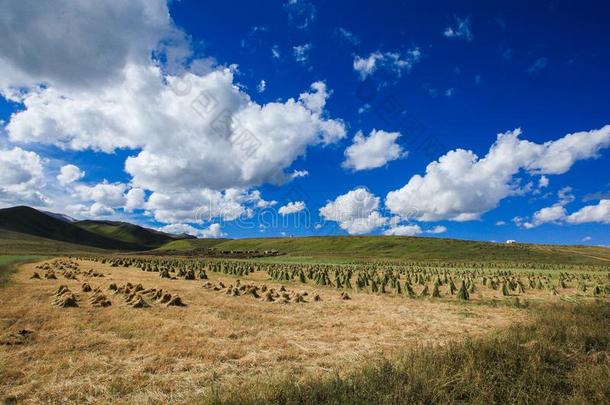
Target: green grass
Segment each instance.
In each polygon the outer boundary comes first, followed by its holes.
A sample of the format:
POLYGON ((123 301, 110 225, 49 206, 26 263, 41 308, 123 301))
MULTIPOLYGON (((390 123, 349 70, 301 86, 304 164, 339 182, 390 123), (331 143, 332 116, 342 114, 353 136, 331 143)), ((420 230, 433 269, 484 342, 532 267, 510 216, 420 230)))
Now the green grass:
POLYGON ((164 245, 159 248, 154 250, 154 252, 177 251, 205 250, 219 245, 226 241, 226 239, 184 239, 180 240, 172 241, 164 245))
POLYGON ((420 347, 408 350, 396 360, 381 359, 361 365, 360 369, 346 376, 312 377, 304 381, 296 381, 288 376, 272 378, 240 388, 217 386, 200 401, 204 403, 251 404, 259 403, 288 404, 368 404, 423 403, 533 404, 610 403, 610 303, 601 301, 584 304, 554 304, 533 309, 534 320, 531 324, 514 326, 488 337, 457 342, 441 347, 420 347))
POLYGON ((123 222, 105 221, 91 221, 87 220, 74 223, 75 225, 92 233, 109 238, 134 245, 151 248, 159 247, 174 240, 171 236, 154 230, 123 222))
POLYGON ((109 251, 93 247, 60 241, 14 232, 0 230, 0 255, 67 255, 90 254, 99 254, 108 253, 109 251))
MULTIPOLYGON (((385 236, 343 236, 338 237, 270 238, 262 238, 225 240, 213 246, 219 250, 237 251, 256 250, 260 251, 277 250, 291 256, 331 259, 415 260, 496 262, 500 261, 530 263, 567 264, 585 264, 610 265, 610 248, 591 248, 579 246, 557 246, 522 244, 509 245, 498 243, 469 241, 452 239, 413 237, 385 236)), ((184 241, 187 243, 172 243, 164 246, 161 250, 173 249, 186 251, 191 250, 200 241, 184 241)))
POLYGON ((14 255, 10 256, 0 256, 0 287, 3 287, 8 284, 11 274, 15 272, 19 265, 24 263, 42 259, 42 256, 17 256, 14 255))
POLYGON ((269 263, 297 264, 349 264, 353 262, 353 260, 349 258, 343 258, 339 257, 331 258, 299 256, 290 256, 283 255, 279 256, 275 256, 263 257, 248 259, 249 261, 269 263))

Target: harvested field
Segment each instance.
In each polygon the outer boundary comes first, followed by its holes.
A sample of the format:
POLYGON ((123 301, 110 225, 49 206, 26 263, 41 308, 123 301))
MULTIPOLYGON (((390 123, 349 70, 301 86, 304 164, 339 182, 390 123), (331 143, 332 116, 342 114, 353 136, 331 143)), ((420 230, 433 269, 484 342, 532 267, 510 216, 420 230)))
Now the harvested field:
POLYGON ((393 357, 406 347, 425 344, 442 345, 450 341, 489 334, 518 322, 528 322, 528 311, 504 305, 482 305, 432 298, 409 299, 391 294, 357 293, 290 281, 283 283, 272 281, 263 270, 239 277, 209 271, 206 279, 162 278, 159 273, 94 261, 50 261, 47 270, 38 263, 23 265, 12 278, 12 283, 1 291, 0 321, 6 337, 0 347, 0 390, 2 398, 28 402, 54 402, 73 401, 157 403, 190 402, 221 385, 239 386, 254 379, 268 379, 289 375, 296 379, 314 375, 345 374, 370 360, 393 357), (52 304, 61 285, 68 288, 77 305, 64 307, 52 304), (161 298, 166 292, 186 306, 170 305, 161 298), (276 294, 272 302, 266 300, 262 285, 276 294), (255 286, 260 299, 247 292, 255 286), (15 338, 24 329, 28 337, 15 338), (31 278, 36 271, 41 278, 31 278), (348 294, 350 299, 342 299, 342 294, 348 294), (111 304, 100 305, 100 300, 111 304))

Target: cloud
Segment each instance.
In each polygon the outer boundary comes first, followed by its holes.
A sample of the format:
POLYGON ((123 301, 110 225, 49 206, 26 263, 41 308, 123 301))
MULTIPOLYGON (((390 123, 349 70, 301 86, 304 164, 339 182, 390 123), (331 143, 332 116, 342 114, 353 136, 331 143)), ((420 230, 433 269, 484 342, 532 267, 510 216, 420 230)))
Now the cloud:
MULTIPOLYGON (((331 93, 323 82, 312 83, 311 89, 283 102, 256 104, 235 79, 237 66, 218 66, 211 58, 199 59, 192 54, 186 36, 173 25, 165 0, 110 1, 78 4, 63 0, 47 6, 30 1, 11 3, 0 17, 0 29, 11 31, 0 39, 0 85, 4 96, 22 105, 12 116, 5 128, 11 142, 53 145, 62 149, 78 151, 90 150, 112 153, 120 149, 135 150, 125 161, 125 171, 132 177, 121 198, 127 211, 142 205, 142 193, 150 192, 147 208, 154 217, 167 218, 185 216, 186 210, 171 216, 158 201, 168 199, 189 200, 182 195, 192 190, 195 195, 210 196, 234 188, 250 190, 261 184, 283 184, 304 173, 289 167, 311 147, 329 145, 345 137, 345 125, 342 120, 329 118, 324 108, 331 93), (15 43, 27 45, 21 52, 15 43), (130 188, 139 190, 127 195, 130 188), (154 212, 158 205, 163 213, 154 212)), ((101 206, 116 209, 117 205, 89 199, 68 204, 79 210, 97 202, 96 213, 109 212, 101 206)), ((243 205, 222 198, 223 208, 231 212, 243 211, 243 205)), ((76 198, 90 198, 88 190, 82 184, 76 198)), ((200 206, 199 201, 191 200, 190 213, 200 206)), ((288 1, 290 8, 300 2, 288 1)))
POLYGON ((504 221, 498 221, 494 224, 497 226, 502 226, 506 225, 506 222, 504 221))
POLYGON ((425 232, 432 234, 439 234, 446 233, 448 230, 445 226, 439 225, 425 232))
POLYGON ((348 42, 352 45, 357 45, 360 43, 360 39, 357 35, 350 31, 342 27, 339 27, 336 31, 340 38, 341 38, 348 42))
POLYGON ((610 200, 605 199, 600 201, 596 204, 583 207, 575 212, 568 214, 567 210, 559 203, 552 206, 543 208, 534 213, 530 222, 521 222, 517 224, 526 229, 531 229, 546 223, 565 224, 570 224, 574 225, 586 223, 599 223, 610 224, 610 200))
POLYGON ((610 224, 610 199, 602 199, 597 204, 586 206, 566 217, 565 221, 570 224, 599 223, 610 224))
POLYGON ((76 166, 71 164, 61 166, 60 173, 57 177, 57 179, 62 186, 66 186, 73 183, 78 180, 82 179, 86 173, 76 166))
POLYGON ((355 71, 359 73, 361 81, 381 69, 391 72, 400 77, 403 71, 409 72, 415 63, 419 61, 421 57, 421 53, 418 47, 414 47, 409 50, 403 55, 397 52, 383 52, 377 51, 372 53, 367 57, 361 57, 356 55, 353 62, 353 67, 355 71))
POLYGON ((302 201, 298 201, 294 202, 290 202, 287 204, 279 208, 278 212, 282 215, 287 215, 297 213, 303 211, 306 207, 305 203, 302 201))
POLYGON ((364 188, 356 188, 343 195, 338 196, 335 200, 329 202, 319 210, 321 217, 328 221, 338 222, 339 226, 350 234, 366 234, 384 225, 388 222, 387 218, 382 217, 378 210, 380 199, 372 194, 364 188))
POLYGON ((473 37, 470 27, 470 18, 468 17, 462 19, 454 15, 454 25, 447 27, 443 33, 444 37, 451 38, 462 39, 468 41, 472 41, 473 37))
POLYGON ((232 188, 222 192, 208 189, 195 189, 173 193, 153 192, 146 203, 145 208, 153 214, 156 221, 164 223, 203 223, 218 219, 232 221, 241 217, 248 218, 253 215, 254 209, 269 207, 275 205, 276 201, 267 201, 262 198, 258 190, 250 191, 232 188))
POLYGON ((601 149, 610 146, 610 124, 600 129, 569 134, 557 140, 539 144, 519 139, 520 129, 500 134, 484 158, 479 158, 474 152, 461 149, 457 149, 449 152, 427 166, 425 175, 414 175, 403 188, 388 193, 385 202, 391 213, 401 216, 409 215, 418 220, 427 221, 449 220, 462 221, 476 220, 484 213, 496 208, 500 201, 508 196, 521 194, 527 190, 522 189, 519 184, 523 175, 558 175, 566 172, 579 160, 597 157, 601 149))
POLYGON ((0 205, 26 204, 35 205, 44 205, 48 203, 48 198, 40 191, 45 184, 44 177, 44 170, 42 158, 34 152, 27 151, 17 147, 10 149, 0 149, 0 205))
POLYGON ((13 115, 7 129, 12 141, 46 143, 74 150, 92 149, 111 152, 119 148, 142 149, 138 154, 127 159, 125 165, 126 171, 132 175, 134 185, 153 191, 198 188, 220 189, 252 186, 264 183, 283 183, 291 178, 283 171, 311 145, 328 145, 346 136, 343 121, 323 118, 323 109, 330 94, 322 82, 312 83, 312 91, 301 94, 298 100, 290 99, 284 103, 274 102, 262 105, 255 103, 233 83, 233 73, 228 69, 214 71, 202 76, 188 72, 183 79, 191 85, 191 97, 182 96, 172 90, 179 78, 169 76, 165 85, 158 68, 133 66, 128 69, 126 81, 94 93, 78 91, 67 97, 50 88, 40 90, 27 95, 24 100, 25 110, 13 115), (171 134, 172 148, 167 148, 167 134, 171 134), (205 105, 211 108, 208 115, 205 105))
POLYGON ((276 45, 274 45, 271 49, 272 57, 275 59, 280 59, 281 55, 280 50, 279 52, 279 47, 276 45))
POLYGON ((125 196, 125 205, 124 209, 128 212, 132 212, 137 209, 142 209, 145 205, 145 191, 140 188, 133 188, 128 191, 125 196))
POLYGON ((288 14, 290 24, 296 28, 302 30, 308 29, 315 20, 317 12, 316 8, 309 0, 289 0, 283 5, 288 14))
POLYGON ((293 46, 293 52, 296 62, 303 64, 307 64, 309 61, 309 54, 311 50, 313 47, 311 43, 295 46, 293 46))
POLYGON ((403 225, 390 228, 384 231, 384 235, 405 236, 414 236, 418 235, 422 233, 422 228, 418 225, 403 225))
POLYGON ((415 236, 419 235, 423 233, 434 234, 441 234, 447 232, 447 227, 440 225, 436 226, 432 229, 424 230, 418 225, 394 225, 394 226, 384 231, 384 235, 407 236, 415 236))
POLYGON ((24 0, 4 4, 0 18, 0 89, 7 97, 23 87, 32 88, 41 83, 56 87, 98 87, 99 83, 109 83, 122 76, 122 67, 129 63, 145 63, 153 50, 162 51, 161 39, 180 40, 180 34, 171 22, 166 0, 105 1, 81 2, 62 0, 51 2, 41 2, 33 0, 24 0))
POLYGON ((606 199, 602 199, 596 204, 583 207, 579 210, 571 214, 568 213, 564 206, 574 201, 575 198, 570 187, 565 187, 558 192, 558 202, 551 206, 540 209, 533 214, 532 220, 528 222, 520 218, 516 224, 526 229, 531 229, 546 223, 565 224, 600 223, 610 223, 610 200, 606 199))
POLYGON ((91 205, 91 206, 88 212, 88 216, 91 216, 96 218, 101 217, 111 216, 115 214, 115 213, 114 209, 101 203, 96 202, 91 205))
POLYGON ((547 188, 549 184, 549 180, 548 177, 547 177, 543 175, 543 176, 540 177, 539 182, 539 188, 547 188))
POLYGON ((194 227, 192 225, 180 223, 166 225, 157 229, 158 231, 170 234, 177 235, 181 235, 186 234, 184 235, 199 236, 201 231, 201 230, 194 227))
POLYGON ((179 223, 175 224, 168 225, 158 228, 159 231, 171 234, 178 235, 185 234, 198 237, 207 238, 218 238, 227 237, 226 233, 222 232, 222 228, 220 224, 216 223, 211 224, 208 228, 203 229, 194 227, 188 224, 179 223))
POLYGON ((266 89, 266 81, 263 79, 262 79, 257 86, 257 91, 260 93, 264 93, 266 89))
POLYGON ((201 237, 206 238, 222 238, 227 236, 226 233, 222 232, 222 228, 220 224, 216 223, 213 224, 212 224, 207 228, 202 230, 201 235, 201 237))
POLYGON ((125 206, 126 198, 125 194, 128 188, 127 184, 121 183, 110 183, 104 180, 103 182, 92 186, 81 184, 76 185, 74 188, 76 192, 82 200, 89 201, 93 201, 104 206, 116 208, 125 206))
POLYGON ((534 213, 533 217, 531 222, 524 222, 521 226, 526 229, 531 229, 546 223, 558 223, 564 219, 566 215, 566 210, 561 204, 556 204, 550 207, 546 207, 534 213))
POLYGON ((527 71, 531 74, 536 73, 544 69, 548 64, 548 59, 544 57, 543 57, 536 59, 530 66, 527 71))
POLYGON ((366 170, 382 167, 391 161, 405 157, 407 153, 396 141, 400 136, 400 132, 389 132, 373 129, 366 138, 361 131, 357 132, 353 139, 353 143, 345 151, 345 159, 342 165, 344 168, 351 169, 355 171, 366 170))

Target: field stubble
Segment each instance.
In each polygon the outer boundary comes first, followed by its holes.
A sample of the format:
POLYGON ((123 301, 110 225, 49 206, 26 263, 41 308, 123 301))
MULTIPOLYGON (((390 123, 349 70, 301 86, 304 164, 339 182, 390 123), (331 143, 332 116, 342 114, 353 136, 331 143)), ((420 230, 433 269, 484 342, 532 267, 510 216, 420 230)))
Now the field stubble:
MULTIPOLYGON (((210 394, 219 386, 235 389, 254 380, 267 381, 285 377, 296 380, 313 376, 347 375, 360 365, 382 358, 393 358, 408 346, 441 345, 466 337, 475 338, 518 322, 528 323, 528 312, 507 306, 463 305, 442 300, 415 299, 363 293, 352 294, 350 300, 342 301, 335 289, 295 283, 283 283, 290 289, 308 293, 305 303, 269 303, 246 296, 234 297, 221 292, 202 288, 203 280, 163 279, 157 274, 130 268, 113 267, 108 263, 79 260, 80 269, 101 272, 105 277, 71 279, 31 280, 36 264, 26 264, 14 275, 12 283, 1 291, 0 323, 5 333, 17 333, 20 329, 34 332, 22 345, 0 345, 0 389, 3 398, 27 402, 119 402, 148 403, 189 402, 210 394), (125 304, 123 299, 107 290, 111 283, 122 285, 128 282, 178 293, 187 307, 168 307, 152 303, 150 308, 137 309, 125 304), (51 304, 53 292, 63 283, 79 296, 79 308, 59 308, 51 304), (85 280, 94 288, 99 287, 113 302, 108 308, 93 308, 87 301, 89 295, 80 289, 85 280), (312 297, 318 293, 322 300, 315 303, 312 297)), ((269 280, 264 272, 256 272, 241 278, 242 283, 250 282, 279 289, 281 284, 269 280)), ((236 284, 236 277, 214 273, 208 275, 212 283, 236 284)))

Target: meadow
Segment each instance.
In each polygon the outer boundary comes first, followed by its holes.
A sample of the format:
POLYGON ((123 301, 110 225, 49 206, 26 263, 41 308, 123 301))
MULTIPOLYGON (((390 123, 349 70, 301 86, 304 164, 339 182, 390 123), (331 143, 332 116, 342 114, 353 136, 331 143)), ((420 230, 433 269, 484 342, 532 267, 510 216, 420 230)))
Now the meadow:
POLYGON ((50 403, 438 403, 458 402, 512 403, 608 402, 610 396, 606 383, 610 374, 609 340, 610 320, 610 268, 602 262, 571 264, 477 261, 327 259, 284 256, 250 259, 229 259, 159 256, 92 254, 51 258, 23 264, 1 290, 0 391, 5 402, 50 403))

